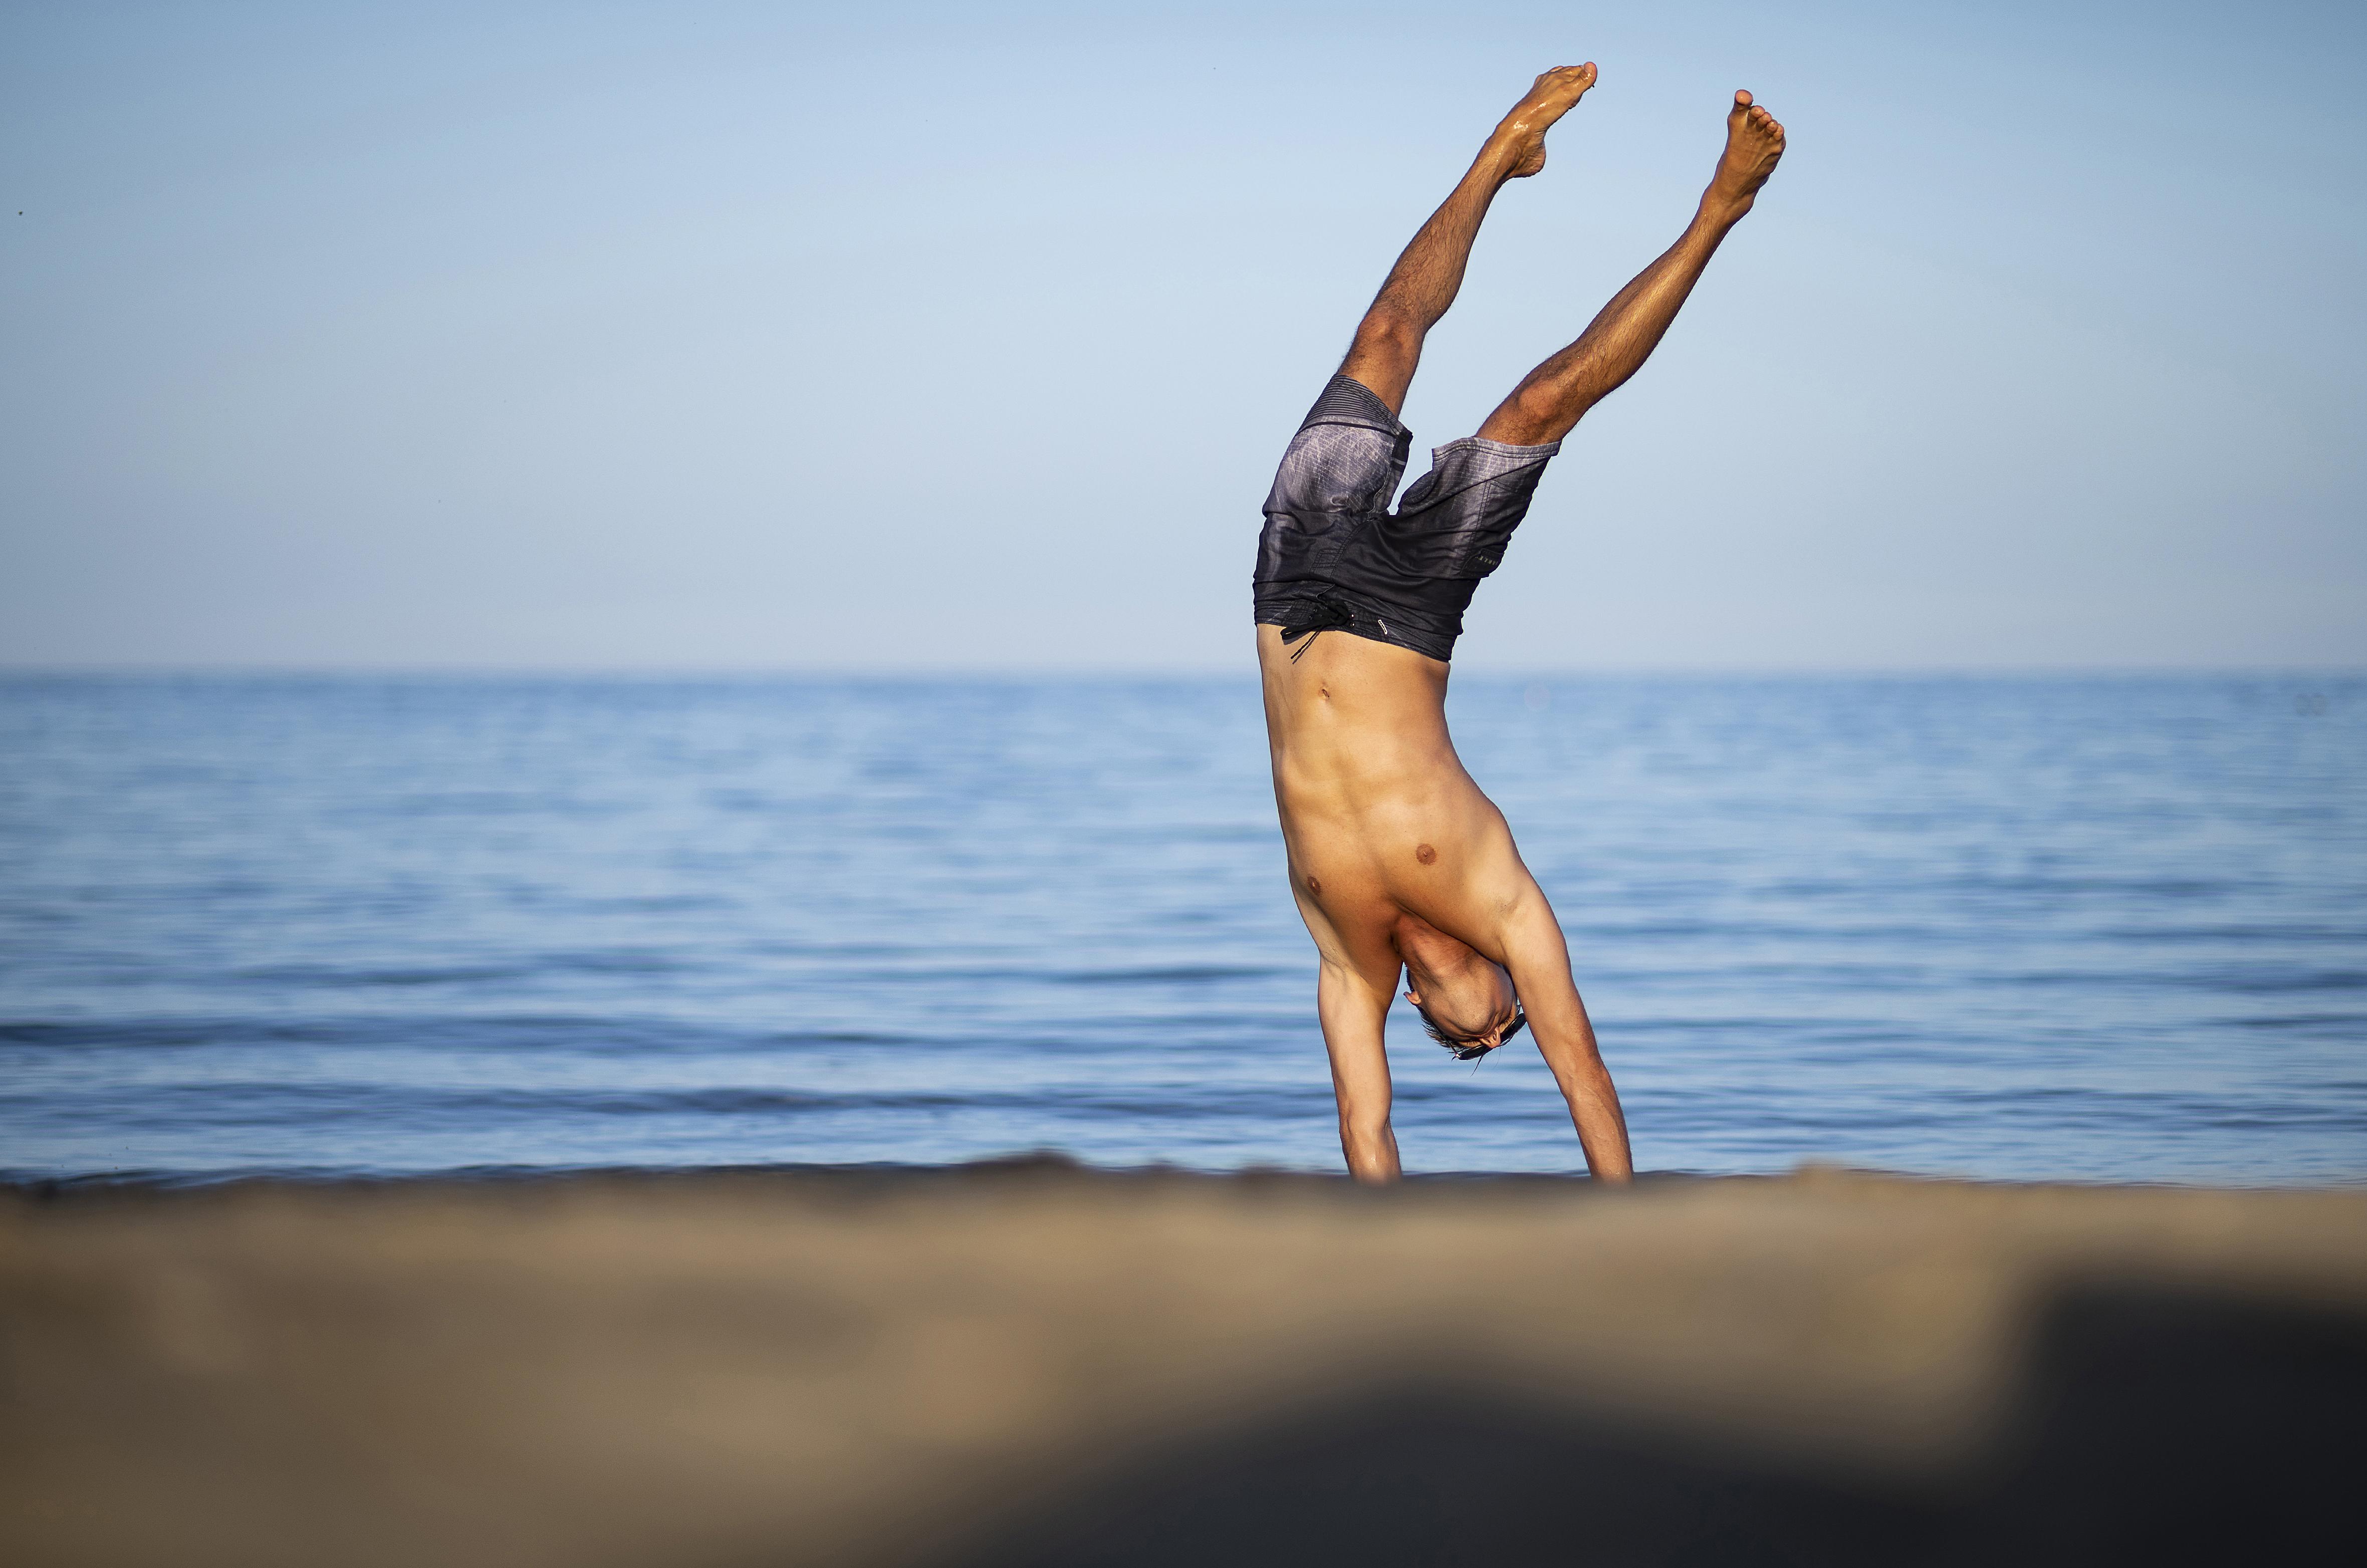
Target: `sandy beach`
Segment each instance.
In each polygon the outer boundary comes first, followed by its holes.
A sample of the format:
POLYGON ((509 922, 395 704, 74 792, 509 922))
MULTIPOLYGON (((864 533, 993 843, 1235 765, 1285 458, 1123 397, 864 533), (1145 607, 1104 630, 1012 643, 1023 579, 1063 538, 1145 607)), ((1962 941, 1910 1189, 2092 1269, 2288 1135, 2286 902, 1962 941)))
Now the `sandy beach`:
POLYGON ((2221 1537, 2297 1546, 2358 1516, 2359 1401, 2367 1392, 2367 1193, 1974 1186, 1812 1170, 1782 1180, 1655 1181, 1628 1195, 1555 1180, 1431 1182, 1376 1195, 1315 1178, 1107 1176, 1028 1162, 923 1174, 796 1172, 376 1185, 19 1190, 0 1199, 0 1319, 7 1357, 0 1496, 15 1562, 47 1564, 930 1564, 1261 1562, 2101 1561, 2190 1556, 2221 1537))

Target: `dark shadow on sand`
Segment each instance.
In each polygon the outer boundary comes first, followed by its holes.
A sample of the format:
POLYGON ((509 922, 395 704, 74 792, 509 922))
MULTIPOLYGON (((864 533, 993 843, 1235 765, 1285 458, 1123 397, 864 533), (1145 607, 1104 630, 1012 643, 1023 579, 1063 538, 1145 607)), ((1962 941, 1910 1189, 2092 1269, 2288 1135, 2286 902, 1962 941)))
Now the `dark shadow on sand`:
POLYGON ((1908 1483, 1638 1430, 1635 1423, 1433 1386, 1385 1389, 1141 1459, 932 1561, 936 1568, 1206 1568, 1217 1564, 2011 1564, 2357 1562, 2367 1525, 2367 1325, 2357 1317, 2155 1286, 2122 1284, 2065 1291, 2035 1324, 2013 1419, 1985 1455, 1958 1472, 1908 1483))

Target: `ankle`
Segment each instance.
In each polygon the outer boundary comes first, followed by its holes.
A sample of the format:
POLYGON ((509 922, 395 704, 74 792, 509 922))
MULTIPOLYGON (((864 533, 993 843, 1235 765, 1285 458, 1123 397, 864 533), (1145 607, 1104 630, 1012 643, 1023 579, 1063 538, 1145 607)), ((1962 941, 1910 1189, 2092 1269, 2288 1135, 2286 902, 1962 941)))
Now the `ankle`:
POLYGON ((1695 220, 1695 227, 1705 229, 1720 239, 1742 220, 1755 206, 1755 193, 1737 197, 1720 192, 1714 184, 1702 197, 1695 220))
POLYGON ((1516 140, 1500 128, 1489 137, 1475 160, 1472 174, 1485 179, 1491 189, 1499 189, 1516 176, 1513 172, 1519 164, 1523 150, 1516 140))

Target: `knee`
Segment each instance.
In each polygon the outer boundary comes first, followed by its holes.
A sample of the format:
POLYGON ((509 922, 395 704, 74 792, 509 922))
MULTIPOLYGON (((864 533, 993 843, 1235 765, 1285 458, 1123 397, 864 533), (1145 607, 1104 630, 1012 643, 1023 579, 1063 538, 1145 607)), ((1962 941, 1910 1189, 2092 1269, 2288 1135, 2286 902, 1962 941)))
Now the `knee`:
POLYGON ((1564 436, 1585 411, 1582 406, 1573 410, 1566 400, 1525 388, 1512 393, 1489 418, 1478 433, 1485 438, 1514 446, 1543 446, 1564 436))
POLYGON ((1363 319, 1356 335, 1359 345, 1404 352, 1419 351, 1426 335, 1423 326, 1411 317, 1387 304, 1376 304, 1363 319))
MULTIPOLYGON (((1386 307, 1376 306, 1363 319, 1351 346, 1347 363, 1356 366, 1368 387, 1376 380, 1392 383, 1410 378, 1421 352, 1426 330, 1411 318, 1386 307)), ((1376 388, 1387 401, 1391 394, 1384 388, 1376 388)))

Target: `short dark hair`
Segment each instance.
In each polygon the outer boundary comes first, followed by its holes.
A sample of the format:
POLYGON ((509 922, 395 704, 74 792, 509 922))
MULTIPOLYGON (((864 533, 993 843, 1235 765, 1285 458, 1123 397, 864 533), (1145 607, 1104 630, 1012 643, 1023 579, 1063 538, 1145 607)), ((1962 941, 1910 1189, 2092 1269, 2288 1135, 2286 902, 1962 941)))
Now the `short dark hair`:
POLYGON ((1476 1043, 1477 1036, 1458 1036, 1447 1031, 1421 1004, 1416 1004, 1416 1010, 1429 1036, 1451 1052, 1456 1060, 1469 1060, 1480 1057, 1508 1042, 1526 1025, 1525 1013, 1515 999, 1515 1017, 1493 1044, 1476 1043))

